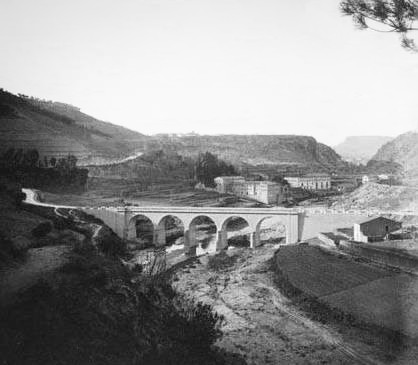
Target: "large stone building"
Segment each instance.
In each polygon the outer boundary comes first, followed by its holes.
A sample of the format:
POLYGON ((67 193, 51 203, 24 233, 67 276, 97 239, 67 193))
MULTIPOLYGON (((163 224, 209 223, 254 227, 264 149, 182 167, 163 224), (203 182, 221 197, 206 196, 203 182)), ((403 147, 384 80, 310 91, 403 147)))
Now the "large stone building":
POLYGON ((382 241, 389 238, 390 234, 402 228, 402 223, 394 220, 383 217, 379 217, 375 218, 369 218, 354 224, 353 229, 353 235, 354 241, 368 243, 366 242, 371 242, 382 241))
POLYGON ((291 187, 296 188, 301 188, 305 190, 329 190, 331 187, 331 178, 329 174, 323 173, 312 173, 301 176, 283 177, 289 183, 291 187))
POLYGON ((242 176, 223 176, 215 178, 216 188, 219 193, 227 193, 256 200, 266 204, 280 204, 287 200, 289 192, 288 186, 287 185, 269 181, 246 181, 242 176))

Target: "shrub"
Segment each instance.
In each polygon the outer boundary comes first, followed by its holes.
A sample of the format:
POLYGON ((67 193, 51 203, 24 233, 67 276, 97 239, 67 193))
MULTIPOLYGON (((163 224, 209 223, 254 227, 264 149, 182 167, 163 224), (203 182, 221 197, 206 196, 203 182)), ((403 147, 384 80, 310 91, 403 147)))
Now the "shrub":
POLYGON ((180 297, 176 300, 181 302, 178 311, 168 312, 165 313, 166 317, 163 322, 166 323, 169 336, 175 338, 186 347, 190 347, 202 353, 208 352, 210 348, 222 334, 220 326, 224 318, 220 315, 213 311, 211 306, 200 302, 196 304, 180 297), (177 335, 183 333, 182 338, 177 335))
POLYGON ((230 256, 224 251, 222 251, 217 254, 209 257, 208 265, 208 269, 211 270, 215 271, 219 271, 227 269, 233 266, 239 257, 236 255, 230 256))
POLYGON ((44 237, 49 233, 52 231, 52 225, 49 221, 47 222, 43 222, 41 223, 36 227, 31 232, 34 237, 39 238, 44 237))
POLYGON ((122 240, 109 228, 105 226, 102 226, 97 237, 96 241, 99 251, 109 256, 123 256, 126 252, 126 245, 123 240, 122 240))
POLYGON ((248 237, 245 235, 242 235, 238 236, 232 237, 228 239, 228 244, 235 247, 248 247, 250 246, 250 242, 248 237))
POLYGON ((17 237, 17 240, 13 240, 8 237, 4 232, 0 231, 0 263, 7 263, 16 259, 22 258, 27 250, 29 245, 26 243, 29 241, 22 237, 17 237))

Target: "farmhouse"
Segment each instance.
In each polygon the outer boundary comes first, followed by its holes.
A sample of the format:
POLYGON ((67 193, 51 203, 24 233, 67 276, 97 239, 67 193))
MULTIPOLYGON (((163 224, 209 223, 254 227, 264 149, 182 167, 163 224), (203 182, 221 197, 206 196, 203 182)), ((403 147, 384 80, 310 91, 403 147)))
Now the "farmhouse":
POLYGON ((389 238, 390 233, 394 232, 402 228, 402 223, 394 220, 383 217, 375 218, 364 220, 353 225, 353 235, 354 241, 368 243, 366 242, 371 242, 382 241, 389 238))
POLYGON ((331 178, 329 174, 323 173, 312 173, 301 176, 297 176, 285 177, 283 178, 289 183, 291 187, 296 188, 301 188, 307 190, 329 190, 331 187, 331 178))
POLYGON ((287 185, 269 181, 246 181, 242 176, 222 176, 214 179, 216 186, 216 190, 220 193, 227 193, 256 200, 266 204, 279 204, 284 202, 288 197, 289 190, 287 185))

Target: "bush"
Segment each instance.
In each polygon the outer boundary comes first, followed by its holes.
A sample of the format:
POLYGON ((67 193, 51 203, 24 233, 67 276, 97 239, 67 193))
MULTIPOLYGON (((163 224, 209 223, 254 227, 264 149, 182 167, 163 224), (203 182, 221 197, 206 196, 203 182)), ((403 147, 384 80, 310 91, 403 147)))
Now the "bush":
POLYGON ((22 237, 18 237, 14 240, 10 239, 5 233, 0 231, 0 263, 8 263, 14 260, 18 259, 23 258, 26 252, 29 247, 28 240, 22 237))
POLYGON ((34 237, 39 238, 44 237, 49 233, 52 231, 52 225, 49 221, 47 222, 43 222, 41 223, 36 227, 31 232, 34 237))
POLYGON ((42 281, 21 294, 17 301, 8 309, 0 312, 0 353, 4 364, 36 365, 71 364, 129 365, 136 364, 155 364, 210 365, 243 364, 243 361, 227 361, 224 354, 217 353, 211 347, 221 334, 219 327, 222 320, 208 305, 195 304, 178 295, 166 281, 144 280, 135 285, 132 281, 132 273, 116 260, 94 254, 85 256, 75 255, 70 257, 70 261, 56 272, 54 286, 42 281))
POLYGON ((250 242, 249 238, 245 235, 242 235, 238 236, 232 237, 228 239, 228 245, 236 247, 250 247, 250 242))
POLYGON ((126 251, 126 243, 117 236, 111 229, 106 226, 101 226, 96 242, 99 251, 109 256, 121 256, 125 255, 126 251))
POLYGON ((208 265, 208 269, 211 270, 215 271, 219 271, 227 269, 233 266, 239 257, 236 255, 230 256, 224 251, 219 252, 219 253, 209 257, 208 265))
POLYGON ((166 317, 164 321, 167 327, 168 335, 183 344, 183 346, 190 347, 203 354, 209 351, 209 349, 222 334, 220 327, 224 317, 214 312, 211 306, 200 302, 195 304, 180 297, 177 300, 180 308, 176 311, 165 313, 166 317), (184 333, 183 337, 178 337, 178 333, 184 333))

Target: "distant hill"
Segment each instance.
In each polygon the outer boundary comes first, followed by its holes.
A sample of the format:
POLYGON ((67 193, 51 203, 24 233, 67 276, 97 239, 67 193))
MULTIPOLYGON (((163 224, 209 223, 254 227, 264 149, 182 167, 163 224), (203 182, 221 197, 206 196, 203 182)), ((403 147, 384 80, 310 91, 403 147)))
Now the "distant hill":
POLYGON ((0 149, 4 150, 11 147, 24 149, 35 148, 40 152, 41 156, 60 156, 72 154, 82 161, 88 161, 94 158, 122 158, 144 149, 147 141, 150 137, 113 124, 101 121, 81 112, 78 108, 66 104, 30 98, 23 95, 15 95, 0 89, 0 149))
POLYGON ((200 152, 208 151, 216 155, 220 158, 231 163, 238 165, 246 164, 251 165, 260 165, 291 166, 317 170, 329 170, 345 168, 346 164, 336 152, 328 146, 317 142, 313 137, 306 136, 286 135, 187 135, 180 136, 165 135, 159 135, 154 142, 164 149, 173 151, 186 156, 195 156, 200 152))
POLYGON ((53 156, 58 157, 69 154, 74 154, 82 165, 95 164, 107 164, 121 160, 129 156, 139 155, 143 152, 161 149, 169 153, 174 152, 187 157, 197 156, 199 152, 209 151, 225 161, 238 165, 267 166, 288 166, 304 170, 323 171, 337 170, 348 166, 333 149, 316 141, 313 137, 289 135, 220 135, 216 136, 198 135, 163 135, 149 136, 106 122, 101 121, 82 112, 77 107, 62 103, 43 100, 22 95, 15 95, 0 89, 0 151, 11 147, 27 149, 36 148, 42 156, 53 156))
POLYGON ((343 142, 338 145, 334 147, 335 151, 343 158, 347 161, 355 163, 359 163, 366 164, 373 156, 378 150, 381 146, 393 139, 393 137, 381 136, 351 136, 346 138, 343 142))
POLYGON ((410 176, 418 176, 418 132, 412 131, 400 135, 391 141, 382 146, 372 158, 374 160, 396 162, 403 166, 405 173, 410 176))

